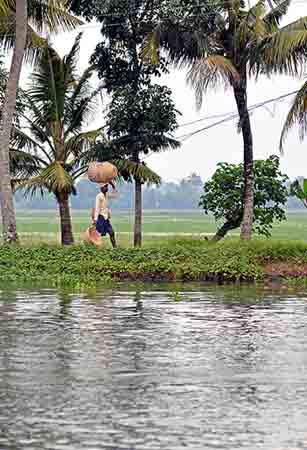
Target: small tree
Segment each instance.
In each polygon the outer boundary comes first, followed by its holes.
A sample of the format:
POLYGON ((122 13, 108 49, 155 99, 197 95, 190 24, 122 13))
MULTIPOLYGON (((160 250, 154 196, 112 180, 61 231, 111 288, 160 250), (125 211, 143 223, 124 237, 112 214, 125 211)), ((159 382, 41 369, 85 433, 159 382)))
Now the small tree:
POLYGON ((107 118, 107 132, 109 140, 101 143, 98 147, 100 151, 97 155, 99 159, 112 159, 117 166, 121 174, 126 181, 135 181, 135 202, 134 245, 138 247, 142 245, 142 184, 147 183, 160 184, 160 177, 145 164, 142 158, 150 152, 157 152, 171 148, 178 148, 181 144, 170 135, 177 128, 176 112, 169 88, 155 84, 150 84, 135 91, 128 87, 116 90, 110 103, 107 118))
MULTIPOLYGON (((212 213, 217 222, 223 222, 213 239, 218 240, 222 239, 229 231, 240 227, 243 219, 244 203, 244 168, 242 163, 238 165, 225 163, 219 163, 218 167, 211 180, 205 183, 204 190, 200 200, 200 205, 204 210, 206 214, 212 213)), ((279 158, 276 156, 272 156, 266 160, 256 160, 254 166, 254 217, 253 226, 256 232, 269 238, 274 220, 281 221, 286 219, 285 213, 284 209, 288 198, 288 192, 286 186, 287 176, 281 173, 279 167, 279 158)))

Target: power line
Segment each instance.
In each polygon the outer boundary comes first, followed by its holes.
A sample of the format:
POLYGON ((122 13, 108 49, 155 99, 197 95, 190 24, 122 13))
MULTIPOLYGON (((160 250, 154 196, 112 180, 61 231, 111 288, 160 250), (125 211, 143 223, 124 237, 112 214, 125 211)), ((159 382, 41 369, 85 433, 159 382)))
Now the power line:
MULTIPOLYGON (((177 137, 177 139, 181 139, 186 140, 194 136, 195 135, 214 127, 229 121, 239 118, 239 114, 237 112, 236 114, 232 114, 225 118, 219 121, 202 128, 188 134, 177 137)), ((250 112, 265 106, 270 103, 277 102, 284 100, 284 99, 294 95, 299 91, 297 90, 296 90, 289 93, 285 94, 279 96, 265 101, 254 105, 248 108, 248 112, 250 112)))
POLYGON ((188 122, 181 124, 178 125, 178 128, 182 128, 188 126, 193 125, 200 122, 207 120, 215 119, 220 118, 231 115, 231 114, 235 114, 235 112, 227 112, 227 113, 211 115, 202 117, 202 118, 194 120, 195 121, 188 122))
MULTIPOLYGON (((239 113, 225 113, 229 115, 226 117, 205 127, 199 129, 187 134, 176 137, 177 140, 181 140, 182 142, 194 136, 195 135, 225 123, 233 120, 239 118, 239 113)), ((264 107, 268 104, 275 102, 279 102, 287 98, 296 94, 299 91, 297 90, 281 95, 277 97, 269 99, 259 103, 255 104, 248 108, 248 112, 251 112, 262 107, 264 107)), ((151 152, 143 158, 143 161, 153 155, 156 152, 151 152)), ((203 120, 203 118, 198 120, 203 120)), ((223 115, 220 115, 221 118, 223 115)), ((192 124, 193 122, 189 123, 192 124)))

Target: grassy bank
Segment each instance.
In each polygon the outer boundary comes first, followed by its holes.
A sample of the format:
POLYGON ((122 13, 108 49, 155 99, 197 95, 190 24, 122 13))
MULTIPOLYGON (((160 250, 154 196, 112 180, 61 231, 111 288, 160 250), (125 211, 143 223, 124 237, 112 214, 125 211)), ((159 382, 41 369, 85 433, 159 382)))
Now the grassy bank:
POLYGON ((89 284, 109 280, 146 281, 251 281, 269 279, 277 277, 307 277, 307 244, 303 242, 288 241, 258 240, 247 244, 237 241, 227 241, 216 244, 204 241, 172 241, 159 247, 146 248, 138 250, 130 249, 121 249, 113 250, 104 248, 99 250, 89 245, 81 245, 68 248, 61 248, 56 246, 18 247, 2 247, 0 251, 0 281, 31 281, 46 282, 51 285, 70 284, 89 284))

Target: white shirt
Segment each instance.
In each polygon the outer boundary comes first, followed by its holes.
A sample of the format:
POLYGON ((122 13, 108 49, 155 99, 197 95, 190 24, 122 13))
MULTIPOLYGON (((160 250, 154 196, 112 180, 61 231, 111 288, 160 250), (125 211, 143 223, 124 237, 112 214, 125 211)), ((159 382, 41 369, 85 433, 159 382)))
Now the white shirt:
POLYGON ((96 196, 96 202, 94 220, 96 221, 98 220, 98 216, 100 215, 104 217, 104 219, 108 219, 109 213, 108 207, 107 194, 106 195, 101 192, 96 196))

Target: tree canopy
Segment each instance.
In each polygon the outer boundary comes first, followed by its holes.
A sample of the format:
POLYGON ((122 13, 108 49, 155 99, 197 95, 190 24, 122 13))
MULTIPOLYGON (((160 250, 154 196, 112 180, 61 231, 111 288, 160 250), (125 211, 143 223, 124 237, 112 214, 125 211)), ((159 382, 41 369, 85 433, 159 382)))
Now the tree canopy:
MULTIPOLYGON (((206 214, 212 213, 217 223, 222 223, 215 237, 216 240, 223 238, 230 231, 240 227, 243 217, 243 191, 244 187, 243 166, 242 164, 219 163, 216 171, 210 180, 204 184, 203 193, 200 201, 200 205, 204 210, 206 214)), ((288 177, 280 171, 279 164, 279 158, 276 156, 271 156, 268 160, 255 160, 254 185, 254 218, 253 225, 256 232, 265 236, 270 236, 270 231, 275 220, 280 221, 285 220, 285 207, 288 197, 288 192, 286 184, 288 177)))

